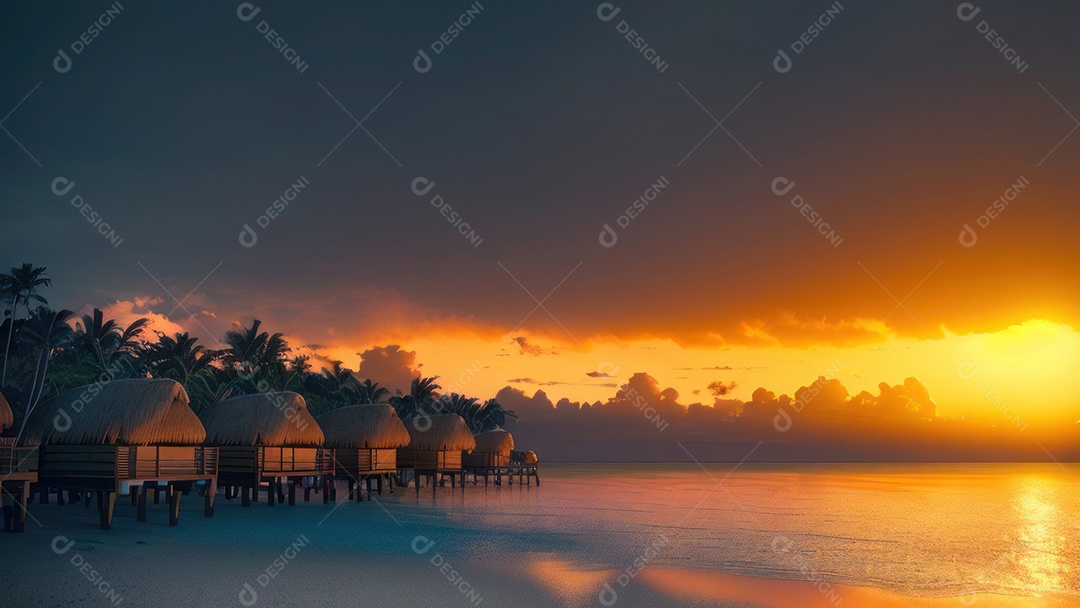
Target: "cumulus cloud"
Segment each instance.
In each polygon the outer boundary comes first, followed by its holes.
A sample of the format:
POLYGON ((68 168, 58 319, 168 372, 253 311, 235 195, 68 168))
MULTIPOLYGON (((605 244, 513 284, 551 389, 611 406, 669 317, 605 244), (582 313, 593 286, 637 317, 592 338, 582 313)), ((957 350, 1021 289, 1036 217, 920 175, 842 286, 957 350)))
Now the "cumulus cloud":
POLYGON ((534 356, 538 356, 548 354, 558 354, 554 349, 547 349, 530 342, 525 336, 517 336, 511 340, 518 345, 520 354, 526 354, 534 356))
MULTIPOLYGON (((153 337, 155 331, 170 335, 188 330, 169 318, 163 313, 154 312, 151 308, 163 304, 163 299, 156 297, 136 297, 130 300, 117 300, 102 307, 102 311, 105 319, 115 319, 120 325, 125 326, 140 318, 147 318, 149 321, 147 325, 149 339, 153 337)), ((79 314, 92 314, 93 307, 88 305, 79 314)), ((194 333, 200 333, 197 327, 194 333)))
POLYGON ((758 387, 748 402, 715 393, 713 404, 681 404, 677 390, 662 387, 650 374, 639 372, 618 388, 607 401, 583 404, 562 399, 555 403, 540 389, 530 396, 520 389, 505 387, 495 398, 521 417, 507 423, 521 448, 548 451, 540 456, 560 460, 688 460, 687 451, 698 460, 741 460, 753 450, 754 460, 830 460, 991 459, 1005 457, 1039 458, 1029 447, 1036 444, 1012 431, 985 423, 939 418, 929 389, 915 377, 898 384, 881 383, 876 393, 864 392, 852 396, 840 380, 822 376, 798 388, 791 396, 758 387))
POLYGON ((361 360, 356 375, 361 378, 369 378, 392 391, 408 391, 412 380, 420 375, 419 368, 415 351, 406 351, 396 344, 383 347, 377 346, 360 353, 361 360))

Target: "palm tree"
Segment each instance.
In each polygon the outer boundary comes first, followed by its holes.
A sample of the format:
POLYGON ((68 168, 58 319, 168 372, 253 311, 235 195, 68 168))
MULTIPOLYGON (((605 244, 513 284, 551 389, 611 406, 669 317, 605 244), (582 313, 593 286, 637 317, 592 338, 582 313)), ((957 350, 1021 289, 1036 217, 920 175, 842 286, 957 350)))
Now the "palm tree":
POLYGON ((255 318, 251 327, 247 328, 235 323, 234 329, 227 332, 224 341, 228 345, 223 354, 224 361, 244 380, 249 380, 257 386, 255 379, 261 375, 265 377, 279 371, 284 372, 283 357, 290 349, 282 333, 269 334, 268 332, 260 332, 261 321, 255 318), (281 366, 280 370, 274 369, 281 366))
POLYGON ((418 377, 413 379, 410 386, 410 395, 417 404, 423 404, 433 400, 437 396, 436 391, 443 388, 435 382, 440 376, 433 376, 428 378, 418 377))
POLYGON ((102 310, 95 308, 92 315, 83 315, 80 327, 81 333, 79 337, 90 351, 101 373, 107 373, 117 359, 124 355, 134 354, 140 343, 138 339, 143 332, 149 320, 145 318, 138 319, 131 323, 127 328, 123 328, 113 320, 104 321, 102 310))
POLYGON ((366 379, 357 385, 357 397, 359 403, 380 403, 383 398, 389 395, 390 391, 386 387, 381 387, 370 379, 366 379))
POLYGON ((290 374, 286 380, 284 387, 286 391, 295 379, 299 378, 299 383, 302 388, 304 378, 310 370, 312 366, 308 362, 310 357, 305 355, 298 355, 289 361, 289 370, 290 374))
POLYGON ((495 399, 490 399, 482 403, 476 398, 466 396, 453 393, 448 397, 444 397, 439 403, 445 411, 461 416, 474 434, 485 432, 504 425, 507 416, 517 418, 516 414, 503 408, 495 399))
POLYGON ((190 336, 188 332, 176 333, 174 337, 170 337, 158 331, 158 342, 150 345, 148 356, 157 375, 164 377, 171 377, 186 386, 191 378, 209 370, 210 366, 218 356, 217 351, 206 349, 203 345, 197 344, 198 338, 190 336))
POLYGON ((31 315, 24 327, 25 338, 32 344, 38 346, 40 350, 32 381, 32 386, 24 415, 24 424, 26 418, 36 405, 42 394, 47 376, 49 360, 54 349, 71 341, 74 332, 66 321, 75 314, 69 310, 53 311, 41 305, 31 315))
POLYGON ((36 293, 38 287, 51 285, 51 279, 47 275, 46 267, 35 267, 28 262, 19 267, 11 267, 11 274, 0 274, 0 290, 7 296, 11 298, 10 321, 5 351, 3 371, 0 375, 0 386, 4 386, 6 382, 6 375, 11 342, 14 326, 16 309, 20 301, 26 305, 28 317, 31 313, 30 308, 31 299, 46 305, 48 300, 36 293))
POLYGON ((332 369, 323 368, 322 371, 323 376, 333 388, 334 394, 343 404, 349 402, 352 396, 356 394, 356 387, 358 383, 352 371, 347 368, 344 368, 341 361, 332 361, 332 369))

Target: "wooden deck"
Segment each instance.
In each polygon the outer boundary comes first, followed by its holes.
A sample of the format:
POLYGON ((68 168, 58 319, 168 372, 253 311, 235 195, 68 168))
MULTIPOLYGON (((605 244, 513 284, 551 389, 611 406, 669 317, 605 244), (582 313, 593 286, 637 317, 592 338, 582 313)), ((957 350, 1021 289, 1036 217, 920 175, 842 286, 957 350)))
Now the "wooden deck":
POLYGON ((116 496, 126 482, 138 510, 137 521, 146 522, 147 491, 154 490, 156 503, 158 487, 163 485, 169 499, 169 524, 178 524, 180 496, 189 493, 196 482, 206 481, 204 515, 212 517, 216 491, 218 467, 218 453, 217 448, 198 446, 65 445, 48 445, 41 448, 39 479, 42 503, 48 503, 48 489, 87 492, 86 503, 88 507, 91 492, 96 492, 102 530, 111 528, 116 496))
POLYGON ((366 486, 366 493, 370 499, 373 480, 377 486, 376 492, 382 496, 384 482, 392 494, 393 491, 392 480, 398 469, 397 448, 355 448, 349 449, 335 448, 335 459, 334 480, 346 480, 348 487, 348 499, 362 501, 364 493, 360 486, 366 486))
POLYGON ((420 490, 420 478, 424 477, 429 479, 434 491, 435 487, 443 484, 446 477, 450 478, 451 486, 456 487, 458 479, 464 487, 464 470, 462 466, 462 450, 414 450, 407 448, 400 448, 398 452, 398 469, 411 469, 414 471, 417 494, 420 490))
MULTIPOLYGON (((245 507, 258 500, 260 489, 265 482, 267 489, 267 504, 273 506, 276 502, 285 502, 287 488, 288 504, 295 505, 296 486, 306 477, 323 477, 329 482, 335 471, 334 450, 316 447, 220 446, 219 483, 226 488, 226 497, 231 498, 239 494, 245 507)), ((311 491, 305 491, 305 500, 309 500, 311 491)), ((324 493, 324 503, 329 501, 329 493, 324 493)))
POLYGON ((4 520, 4 531, 23 532, 25 528, 26 506, 31 490, 31 484, 38 481, 39 454, 38 447, 14 448, 15 438, 10 438, 0 438, 0 490, 2 497, 4 520))

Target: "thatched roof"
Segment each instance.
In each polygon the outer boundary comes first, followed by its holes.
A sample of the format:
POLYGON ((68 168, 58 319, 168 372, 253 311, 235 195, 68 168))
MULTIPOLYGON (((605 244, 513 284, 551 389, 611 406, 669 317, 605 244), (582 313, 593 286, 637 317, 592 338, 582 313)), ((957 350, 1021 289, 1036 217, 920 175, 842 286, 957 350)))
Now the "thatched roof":
POLYGON ((28 419, 22 441, 24 445, 53 444, 78 445, 116 444, 133 445, 198 445, 205 439, 205 431, 198 418, 190 408, 188 394, 181 383, 168 379, 129 379, 94 384, 71 389, 37 405, 28 419))
POLYGON ((14 422, 13 413, 4 395, 0 391, 0 431, 1 431, 12 426, 14 422))
POLYGON ((400 448, 409 445, 410 436, 406 428, 390 404, 365 404, 339 408, 323 414, 316 419, 325 436, 325 445, 329 448, 361 448, 365 449, 384 448, 400 448))
POLYGON ((500 428, 475 435, 476 446, 475 452, 488 452, 509 455, 514 447, 514 441, 511 433, 500 428))
POLYGON ((456 414, 414 418, 407 422, 406 426, 411 439, 408 448, 424 451, 459 450, 472 452, 476 446, 476 442, 464 420, 456 414))
POLYGON ((323 432, 310 413, 302 396, 293 392, 279 392, 239 396, 206 407, 199 416, 206 429, 206 444, 216 446, 253 446, 257 445, 279 447, 321 446, 325 440, 323 432))

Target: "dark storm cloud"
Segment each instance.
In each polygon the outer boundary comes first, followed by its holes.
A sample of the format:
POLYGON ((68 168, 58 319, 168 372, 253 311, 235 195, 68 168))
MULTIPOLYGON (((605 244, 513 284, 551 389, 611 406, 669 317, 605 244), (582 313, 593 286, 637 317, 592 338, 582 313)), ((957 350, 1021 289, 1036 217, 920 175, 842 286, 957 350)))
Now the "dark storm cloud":
MULTIPOLYGON (((911 242, 926 243, 936 260, 963 255, 954 233, 997 196, 998 181, 951 169, 963 165, 1013 172, 1043 157, 1071 125, 1034 79, 1075 109, 1080 92, 1072 75, 1076 6, 1044 11, 1004 5, 983 8, 1032 68, 1019 75, 951 5, 928 2, 846 9, 798 54, 791 49, 824 9, 802 3, 751 5, 621 3, 617 20, 602 22, 593 3, 492 5, 436 52, 433 48, 463 7, 368 6, 342 2, 319 6, 264 4, 251 19, 234 4, 130 6, 101 26, 102 5, 12 4, 0 24, 4 129, 0 136, 0 259, 46 264, 56 279, 57 300, 98 302, 152 296, 179 303, 192 290, 207 296, 224 318, 246 317, 252 301, 287 300, 342 290, 393 291, 417 307, 513 328, 537 303, 496 265, 501 261, 538 300, 584 262, 544 305, 575 335, 651 333, 692 341, 712 332, 738 338, 742 321, 758 312, 784 309, 797 292, 800 316, 851 319, 882 315, 879 291, 851 261, 859 258, 876 271, 911 242), (832 251, 801 215, 768 187, 778 172, 844 235, 845 256, 832 251), (671 181, 661 197, 620 225, 642 192, 662 177, 671 181), (621 19, 632 25, 667 67, 619 33, 621 19), (618 246, 604 250, 596 236, 605 223, 619 227, 618 246), (773 68, 778 49, 787 49, 794 65, 782 75, 773 68), (485 238, 474 248, 459 230, 463 219, 485 238), (960 191, 973 201, 962 209, 939 201, 960 191), (427 49, 432 65, 422 73, 415 68, 418 49, 427 49), (717 269, 707 260, 725 260, 722 281, 700 280, 717 269), (100 231, 103 221, 124 238, 117 248, 100 231), (710 116, 723 117, 752 93, 719 131, 710 116), (733 299, 731 285, 766 286, 733 299), (58 48, 70 55, 70 69, 57 71, 58 48), (61 197, 52 186, 58 177, 74 185, 61 197), (412 186, 418 177, 433 188, 419 197, 412 186), (1008 147, 1017 157, 1001 160, 989 152, 1008 147), (835 298, 851 282, 867 288, 835 298), (692 284, 695 298, 672 298, 692 284)), ((1074 189, 1075 144, 1067 140, 1030 180, 1074 189)), ((980 302, 992 285, 959 261, 943 268, 980 302)), ((1036 221, 1033 230, 1056 235, 1076 212, 1047 199, 1054 222, 1036 221)), ((290 330, 309 322, 309 311, 284 309, 277 321, 290 330)), ((926 285, 927 298, 941 306, 951 301, 947 281, 926 285)), ((785 328, 751 326, 759 339, 785 328)), ((527 324, 552 322, 542 309, 527 324)), ((927 309, 924 322, 935 327, 939 315, 927 309)))

